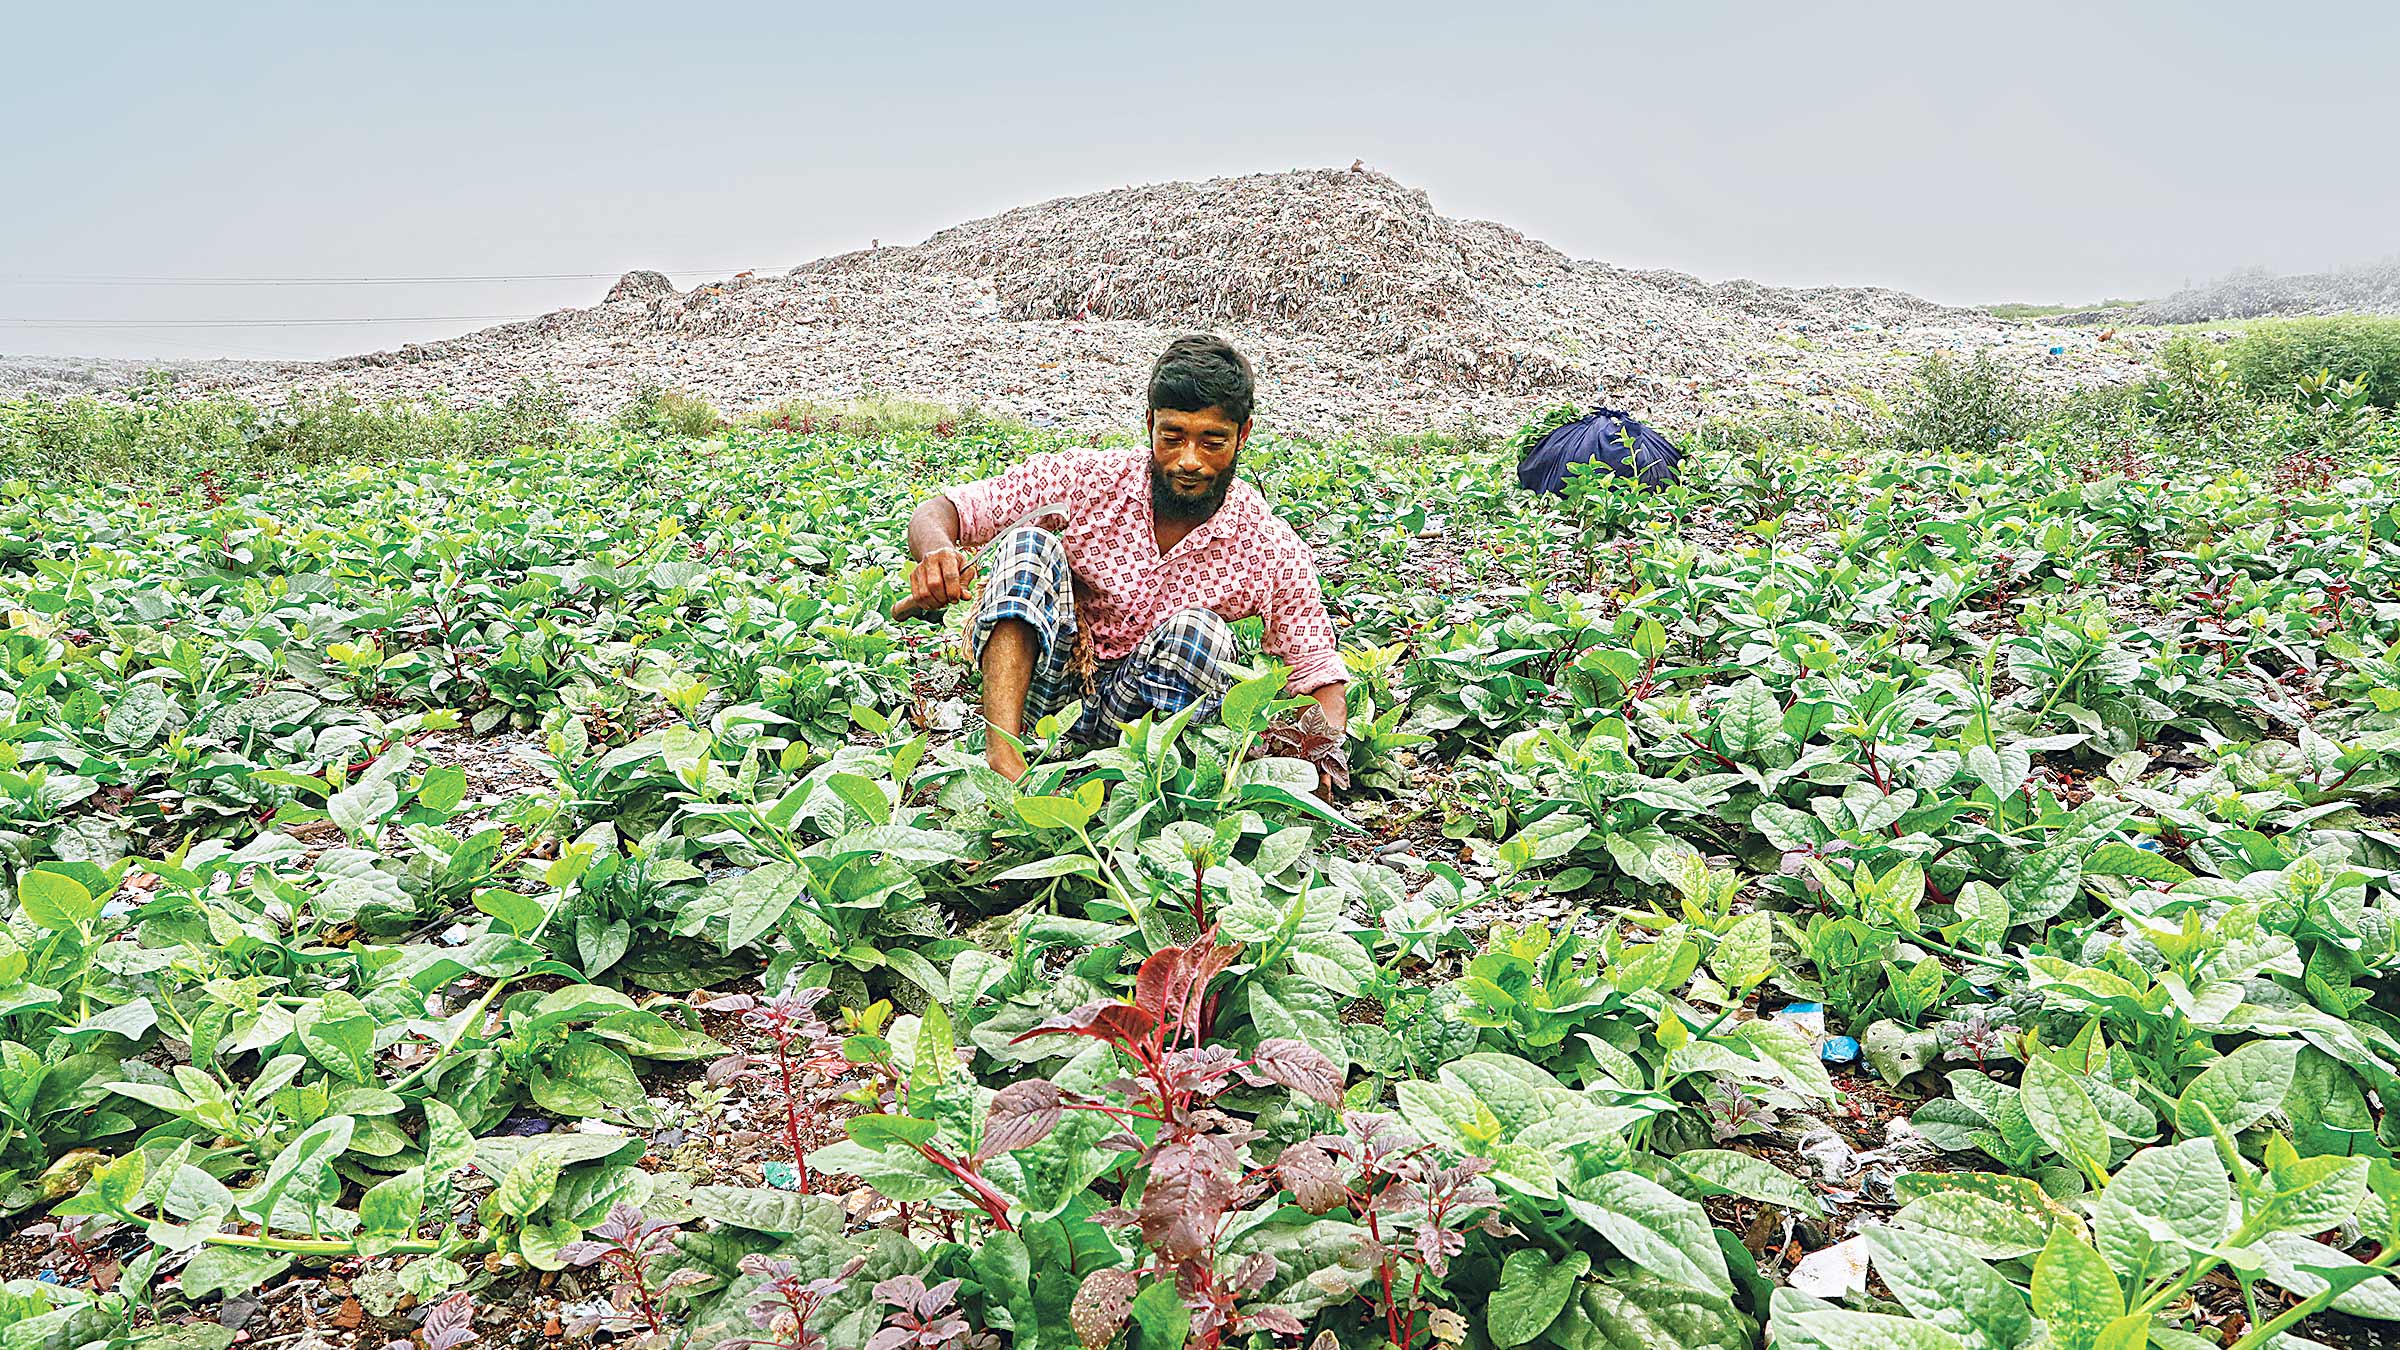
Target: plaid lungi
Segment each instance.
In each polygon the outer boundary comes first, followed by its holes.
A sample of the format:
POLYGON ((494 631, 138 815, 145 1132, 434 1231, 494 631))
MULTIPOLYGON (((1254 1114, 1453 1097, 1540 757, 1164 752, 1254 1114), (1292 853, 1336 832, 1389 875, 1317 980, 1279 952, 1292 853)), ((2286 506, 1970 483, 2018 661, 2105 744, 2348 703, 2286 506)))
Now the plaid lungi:
POLYGON ((1165 717, 1194 704, 1203 704, 1194 717, 1211 716, 1214 703, 1234 682, 1238 647, 1226 621, 1206 609, 1186 609, 1170 614, 1122 659, 1095 662, 1088 688, 1075 666, 1077 627, 1072 575, 1064 543, 1052 532, 1024 525, 998 540, 966 636, 970 660, 978 662, 992 628, 1003 619, 1023 619, 1036 634, 1037 652, 1024 713, 1027 726, 1080 698, 1086 705, 1068 735, 1076 741, 1098 742, 1147 712, 1165 717))

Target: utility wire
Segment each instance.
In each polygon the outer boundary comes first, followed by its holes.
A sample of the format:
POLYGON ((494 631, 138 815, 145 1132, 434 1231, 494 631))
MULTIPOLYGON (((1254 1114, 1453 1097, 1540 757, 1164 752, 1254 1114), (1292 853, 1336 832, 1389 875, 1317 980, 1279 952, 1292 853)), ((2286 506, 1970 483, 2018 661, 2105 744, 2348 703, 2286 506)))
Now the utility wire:
MULTIPOLYGON (((0 285, 140 286, 314 286, 480 284, 514 282, 616 279, 624 274, 617 272, 361 277, 180 277, 125 275, 71 275, 0 273, 0 285)), ((686 275, 732 275, 744 268, 700 268, 651 269, 686 275)))
POLYGON ((177 319, 155 320, 31 318, 0 317, 0 324, 30 327, 145 329, 152 328, 253 328, 341 326, 383 324, 513 321, 544 317, 539 313, 507 314, 339 318, 265 319, 177 319))
MULTIPOLYGON (((204 357, 219 360, 246 358, 279 363, 307 363, 322 359, 212 341, 203 343, 149 335, 143 339, 146 343, 199 353, 204 357)), ((142 357, 93 356, 89 354, 35 357, 30 359, 66 362, 88 361, 125 363, 147 359, 142 357)))

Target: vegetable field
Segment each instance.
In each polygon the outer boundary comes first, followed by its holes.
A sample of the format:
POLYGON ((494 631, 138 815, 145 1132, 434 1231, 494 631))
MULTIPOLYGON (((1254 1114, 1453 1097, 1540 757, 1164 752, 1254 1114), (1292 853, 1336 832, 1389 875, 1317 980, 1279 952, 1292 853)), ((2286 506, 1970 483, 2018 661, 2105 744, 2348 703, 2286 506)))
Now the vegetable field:
POLYGON ((1503 449, 1256 444, 1244 469, 1317 548, 1352 670, 1351 791, 1320 802, 1266 667, 1206 719, 1135 725, 1088 753, 1041 729, 1034 771, 1013 788, 982 763, 969 676, 939 633, 883 617, 906 584, 900 525, 922 493, 1066 442, 1027 430, 747 431, 696 440, 601 431, 490 458, 91 484, 19 479, 0 490, 0 847, 10 900, 0 953, 0 1347, 609 1341, 659 1347, 1730 1347, 2122 1350, 2368 1343, 2400 1310, 2400 1120, 2400 946, 2389 870, 2400 860, 2400 436, 2363 406, 2286 421, 2271 453, 2210 438, 2225 409, 2165 393, 1987 449, 1927 451, 1827 429, 1713 428, 1673 489, 1575 482, 1565 502, 1520 493, 1503 449))

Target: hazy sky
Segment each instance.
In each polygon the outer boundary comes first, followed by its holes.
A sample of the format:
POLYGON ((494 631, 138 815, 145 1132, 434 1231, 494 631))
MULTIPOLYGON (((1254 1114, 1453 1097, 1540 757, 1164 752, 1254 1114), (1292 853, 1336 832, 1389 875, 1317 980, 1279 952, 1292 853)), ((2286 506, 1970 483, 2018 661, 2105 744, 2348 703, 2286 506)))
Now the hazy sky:
POLYGON ((0 351, 158 356, 336 354, 387 347, 600 297, 606 279, 309 287, 40 284, 27 278, 404 277, 671 270, 680 284, 926 233, 1014 205, 1108 186, 1365 161, 1430 193, 1442 213, 1500 220, 1583 258, 1788 284, 1877 283, 1956 303, 2157 294, 2249 264, 2299 271, 2400 253, 2400 181, 2389 161, 2400 110, 2400 3, 1887 4, 1183 4, 348 4, 14 5, 0 68, 0 351), (423 318, 369 326, 201 327, 197 320, 423 318))

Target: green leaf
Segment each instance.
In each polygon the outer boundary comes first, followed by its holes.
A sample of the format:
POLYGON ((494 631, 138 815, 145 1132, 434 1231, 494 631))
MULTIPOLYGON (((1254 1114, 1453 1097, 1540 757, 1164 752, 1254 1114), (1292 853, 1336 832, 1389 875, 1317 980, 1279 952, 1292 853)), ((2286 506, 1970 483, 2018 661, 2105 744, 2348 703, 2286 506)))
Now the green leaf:
POLYGON ((1174 1280, 1166 1279, 1149 1282, 1132 1300, 1129 1310, 1129 1319, 1135 1332, 1135 1350, 1184 1350, 1190 1329, 1190 1312, 1178 1292, 1174 1280))
POLYGON ((420 1168, 410 1168, 377 1184, 364 1193, 358 1210, 363 1232, 373 1235, 404 1236, 413 1233, 420 1220, 425 1189, 425 1171, 420 1168))
POLYGON ((2258 1219, 2278 1231, 2304 1235, 2328 1231, 2352 1219, 2366 1199, 2369 1166, 2366 1158, 2322 1156, 2305 1158, 2289 1158, 2271 1168, 2268 1177, 2268 1199, 2258 1219))
POLYGON ((1967 764, 1971 773, 1990 790, 1995 799, 2005 800, 2022 787, 2032 770, 2031 756, 2024 747, 2012 745, 1996 749, 1986 746, 1974 746, 1967 752, 1967 764))
POLYGON ((242 1197, 242 1206, 253 1218, 270 1227, 314 1228, 313 1215, 336 1200, 343 1184, 332 1165, 348 1148, 357 1122, 349 1115, 335 1115, 316 1122, 286 1145, 271 1163, 259 1184, 242 1197), (284 1205, 287 1199, 293 1203, 288 1211, 284 1205))
POLYGON ((1364 985, 1376 978, 1377 967, 1373 958, 1357 940, 1343 932, 1304 932, 1294 935, 1285 951, 1285 957, 1300 976, 1316 983, 1332 994, 1344 998, 1355 997, 1364 985))
POLYGON ((1080 830, 1090 821, 1092 810, 1072 796, 1022 796, 1015 799, 1014 808, 1018 816, 1027 824, 1036 828, 1080 830))
POLYGON ((900 862, 920 867, 961 860, 967 856, 968 842, 965 836, 953 831, 928 829, 902 825, 882 825, 853 830, 830 843, 829 847, 835 854, 858 853, 882 854, 900 862))
POLYGON ((1771 922, 1765 912, 1754 912, 1737 921, 1720 939, 1709 959, 1710 970, 1730 989, 1744 991, 1756 986, 1774 972, 1771 922))
POLYGON ((2083 862, 2085 875, 2135 878, 2154 882, 2179 883, 2192 879, 2193 873, 2156 852, 2119 841, 2111 841, 2094 850, 2083 862))
POLYGON ((2041 1140, 2074 1166, 2090 1174, 2104 1174, 2109 1151, 2108 1128, 2080 1083, 2050 1055, 2041 1055, 2026 1066, 2020 1100, 2028 1120, 2041 1140))
POLYGON ((2030 1340, 2034 1324, 2024 1296, 1993 1268, 1952 1241, 1918 1230, 1872 1227, 1865 1232, 1874 1265, 1895 1297, 1916 1317, 1955 1334, 1973 1350, 2012 1350, 2030 1340))
POLYGON ((1822 1205, 1801 1181, 1769 1162, 1754 1155, 1723 1149, 1689 1149, 1676 1154, 1670 1162, 1688 1177, 1706 1187, 1709 1194, 1731 1194, 1813 1215, 1823 1213, 1822 1205))
POLYGON ((2214 1250, 2230 1229, 2235 1193, 2211 1138, 2140 1150, 2126 1161, 2094 1204, 2094 1223, 2104 1229, 2113 1222, 2129 1223, 2153 1241, 2178 1244, 2196 1251, 2214 1250))
POLYGON ((474 906, 501 924, 509 934, 521 937, 534 932, 545 920, 547 913, 541 902, 530 896, 502 887, 489 887, 477 891, 473 898, 474 906))
POLYGON ((457 767, 444 765, 429 768, 422 777, 416 793, 417 805, 433 812, 446 813, 453 811, 463 802, 468 784, 466 774, 457 767))
POLYGON ((1834 1100, 1836 1092, 1813 1037, 1796 1025, 1762 1018, 1741 1023, 1731 1029, 1731 1039, 1747 1046, 1761 1057, 1778 1066, 1784 1081, 1796 1090, 1826 1101, 1834 1100))
POLYGON ((2154 1342, 2165 1350, 2174 1350, 2175 1344, 2165 1338, 2173 1333, 2155 1327, 2147 1314, 2133 1312, 2117 1318, 2104 1327, 2094 1343, 2094 1350, 2147 1350, 2154 1342))
POLYGON ((2053 846, 2024 859, 2002 890, 2010 905, 2012 924, 2034 924, 2055 916, 2076 898, 2081 888, 2082 878, 2081 859, 2070 849, 2053 846))
POLYGON ((1762 680, 1753 676, 1732 687, 1717 709, 1716 724, 1725 749, 1731 754, 1749 756, 1777 741, 1783 734, 1783 709, 1773 693, 1762 680))
POLYGON ((392 784, 390 773, 378 773, 381 761, 358 779, 330 797, 325 804, 327 815, 347 834, 357 838, 366 834, 368 829, 397 809, 399 800, 397 788, 392 784))
POLYGON ((1224 726, 1240 731, 1255 731, 1263 728, 1266 709, 1277 699, 1286 681, 1286 673, 1279 669, 1237 684, 1222 697, 1221 720, 1224 726))
POLYGON ((178 1292, 188 1299, 200 1300, 246 1293, 257 1289, 289 1268, 294 1258, 285 1253, 212 1246, 195 1253, 184 1268, 177 1285, 178 1292))
POLYGON ((1043 880, 1065 875, 1097 875, 1097 865, 1090 856, 1083 854, 1057 854, 1036 859, 1012 868, 991 878, 994 883, 1027 880, 1043 880))
POLYGON ((2125 1314, 2124 1289, 2104 1258, 2085 1241, 2073 1225, 2062 1222, 2053 1226, 2046 1244, 2035 1263, 2031 1283, 2033 1309, 2049 1328, 2055 1350, 2093 1350, 2105 1327, 2125 1314))
POLYGON ((159 681, 145 680, 128 686, 109 710, 103 723, 103 730, 110 739, 131 749, 145 748, 157 739, 175 706, 174 701, 159 681))
POLYGON ((522 1221, 530 1219, 546 1205, 556 1190, 564 1156, 559 1151, 542 1149, 528 1152, 513 1166, 493 1192, 491 1201, 501 1213, 522 1221))
POLYGON ((298 1036, 312 1059, 352 1083, 370 1083, 376 1079, 373 1043, 378 1021, 357 998, 335 989, 324 994, 315 1004, 298 1010, 293 1019, 298 1036))
POLYGON ((2003 1260, 2026 1256, 2040 1250, 2046 1240, 2046 1227, 2040 1219, 2019 1206, 1985 1194, 1963 1190, 1945 1190, 1926 1195, 1906 1205, 1894 1218, 1899 1225, 1945 1237, 1985 1260, 2003 1260))
POLYGON ((1998 952, 2004 944, 2013 919, 2010 903, 1998 890, 1981 880, 1968 880, 1960 891, 1955 901, 1959 919, 1956 941, 1987 954, 1998 952))
POLYGON ((1651 1278, 1638 1272, 1626 1272, 1602 1281, 1587 1281, 1553 1325, 1544 1344, 1577 1350, 1650 1350, 1666 1346, 1680 1350, 1756 1350, 1761 1338, 1757 1326, 1735 1308, 1730 1298, 1651 1278))
POLYGON ((1609 1172, 1577 1183, 1559 1197, 1569 1213, 1612 1243, 1631 1261, 1661 1278, 1717 1293, 1731 1293, 1732 1287, 1722 1250, 1716 1244, 1707 1215, 1696 1202, 1679 1197, 1632 1171, 1609 1172))
POLYGON ((945 1008, 939 1001, 929 1003, 918 1022, 910 1059, 910 1075, 905 1099, 911 1115, 932 1116, 935 1112, 942 1088, 959 1069, 953 1028, 945 1008))
POLYGON ((691 1187, 690 1198, 695 1210, 704 1217, 739 1228, 775 1235, 795 1235, 831 1224, 834 1232, 839 1232, 839 1203, 823 1195, 804 1195, 779 1189, 707 1185, 691 1187))
POLYGON ((2230 1134, 2247 1129, 2280 1104, 2291 1086, 2302 1041, 2294 1040, 2251 1041, 2237 1047, 2194 1079, 2178 1100, 2176 1114, 2177 1129, 2188 1136, 2209 1135, 2209 1117, 2230 1134))
POLYGON ((853 1141, 869 1147, 885 1147, 895 1143, 912 1146, 930 1143, 939 1133, 939 1124, 936 1120, 886 1114, 870 1114, 847 1118, 841 1123, 853 1141))
POLYGON ((88 923, 99 915, 101 905, 90 889, 74 879, 55 871, 38 867, 22 875, 18 883, 18 899, 21 910, 27 920, 44 929, 55 932, 69 930, 88 923))
POLYGON ((794 903, 808 891, 808 874, 790 862, 776 861, 707 888, 715 894, 729 924, 723 950, 731 952, 751 945, 761 936, 775 927, 794 903))
POLYGON ((1776 1350, 1968 1350, 1965 1342, 1949 1331, 1913 1318, 1826 1308, 1801 1312, 1787 1312, 1780 1297, 1773 1312, 1771 1327, 1776 1350))
POLYGON ((647 1096, 627 1056, 617 1049, 579 1033, 547 1061, 536 1065, 528 1081, 528 1092, 543 1109, 559 1115, 639 1122, 650 1118, 647 1096))
POLYGON ((425 1169, 430 1177, 443 1177, 453 1170, 475 1162, 476 1142, 453 1107, 441 1101, 429 1098, 422 1102, 426 1125, 421 1137, 425 1153, 425 1169))
POLYGON ((859 775, 835 772, 826 779, 827 787, 839 798, 866 817, 872 825, 890 824, 891 802, 877 782, 859 775))
POLYGON ((1504 1350, 1533 1341, 1555 1321, 1572 1296, 1578 1283, 1591 1267, 1589 1254, 1576 1250, 1554 1264, 1546 1253, 1536 1248, 1521 1248, 1508 1252, 1498 1283, 1488 1299, 1485 1328, 1494 1345, 1504 1350))

